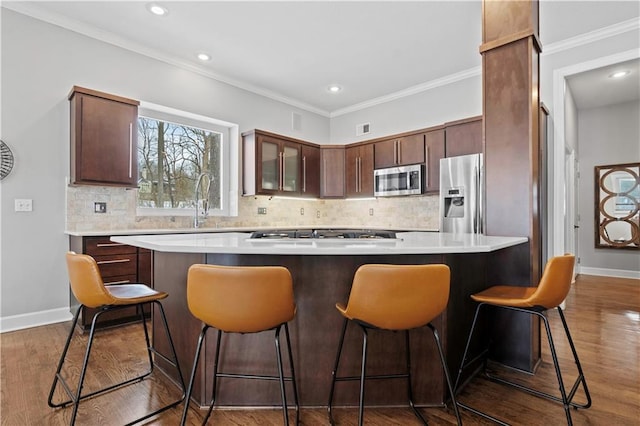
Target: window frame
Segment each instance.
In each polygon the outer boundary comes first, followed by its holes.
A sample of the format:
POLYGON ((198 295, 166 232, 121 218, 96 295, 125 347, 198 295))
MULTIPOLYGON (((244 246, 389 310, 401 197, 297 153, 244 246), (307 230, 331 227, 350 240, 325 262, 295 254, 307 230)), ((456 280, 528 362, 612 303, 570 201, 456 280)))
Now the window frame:
MULTIPOLYGON (((239 135, 239 126, 233 123, 189 112, 144 101, 141 101, 138 110, 138 115, 143 117, 217 132, 222 134, 221 159, 221 168, 220 173, 222 184, 220 197, 221 209, 209 209, 209 216, 238 216, 239 158, 239 143, 237 143, 239 135)), ((196 213, 194 208, 141 207, 137 205, 138 194, 136 192, 136 216, 192 216, 196 213)))

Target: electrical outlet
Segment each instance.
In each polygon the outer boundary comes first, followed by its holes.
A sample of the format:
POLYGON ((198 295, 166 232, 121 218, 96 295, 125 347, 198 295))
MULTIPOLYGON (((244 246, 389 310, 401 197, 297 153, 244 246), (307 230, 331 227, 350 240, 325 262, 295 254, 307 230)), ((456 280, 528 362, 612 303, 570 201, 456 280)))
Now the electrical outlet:
POLYGON ((316 213, 316 217, 319 218, 321 217, 320 210, 317 210, 316 213))
POLYGON ((300 208, 300 215, 304 215, 304 208, 300 208))
POLYGON ((94 202, 94 213, 106 213, 107 211, 107 203, 105 202, 94 202))
POLYGON ((369 210, 369 215, 372 216, 374 215, 374 210, 375 209, 371 208, 369 210))
POLYGON ((31 212, 32 210, 32 199, 15 199, 15 211, 18 212, 31 212))
POLYGON ((267 208, 265 207, 258 207, 257 212, 260 215, 266 215, 267 213, 267 208))

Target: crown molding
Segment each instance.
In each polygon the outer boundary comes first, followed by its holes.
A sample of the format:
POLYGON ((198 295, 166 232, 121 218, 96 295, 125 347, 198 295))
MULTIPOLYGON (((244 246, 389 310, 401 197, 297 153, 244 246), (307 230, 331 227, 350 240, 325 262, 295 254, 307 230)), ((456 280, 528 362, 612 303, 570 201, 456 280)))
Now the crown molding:
POLYGON ((638 17, 589 32, 557 42, 545 45, 541 55, 544 56, 550 55, 592 43, 632 31, 639 30, 640 28, 640 17, 638 17))
MULTIPOLYGON (((233 79, 227 76, 218 74, 189 62, 171 56, 116 35, 79 22, 60 15, 44 11, 30 2, 14 2, 2 2, 2 7, 98 40, 166 63, 267 98, 328 118, 333 118, 396 100, 463 80, 481 75, 481 66, 476 67, 417 85, 386 95, 336 110, 331 112, 263 88, 233 79)), ((625 33, 640 29, 640 17, 625 21, 544 46, 541 56, 550 55, 625 33)))

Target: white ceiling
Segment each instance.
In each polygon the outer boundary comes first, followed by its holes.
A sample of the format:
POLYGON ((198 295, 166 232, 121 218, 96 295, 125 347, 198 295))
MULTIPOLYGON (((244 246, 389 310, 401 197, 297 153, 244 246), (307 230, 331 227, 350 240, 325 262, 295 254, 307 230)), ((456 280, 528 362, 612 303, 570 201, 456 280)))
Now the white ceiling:
MULTIPOLYGON (((328 116, 355 109, 369 103, 399 96, 479 72, 481 59, 478 49, 481 43, 481 1, 288 1, 158 1, 170 11, 165 17, 157 17, 147 11, 147 1, 74 1, 2 2, 2 6, 107 42, 199 72, 237 86, 328 116), (194 58, 199 51, 209 53, 213 60, 203 63, 194 58), (338 84, 344 88, 339 94, 331 94, 326 90, 329 84, 338 84)), ((540 2, 540 36, 543 47, 640 16, 640 1, 546 1, 540 2)), ((577 77, 573 80, 576 102, 582 103, 582 92, 598 92, 592 83, 581 83, 577 77)))

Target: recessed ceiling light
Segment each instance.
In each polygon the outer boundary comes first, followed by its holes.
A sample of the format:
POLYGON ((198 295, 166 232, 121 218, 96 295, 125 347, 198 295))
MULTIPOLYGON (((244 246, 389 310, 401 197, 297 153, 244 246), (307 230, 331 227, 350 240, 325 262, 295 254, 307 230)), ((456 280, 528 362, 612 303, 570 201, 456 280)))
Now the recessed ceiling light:
POLYGON ((147 9, 153 14, 159 16, 164 16, 168 13, 168 9, 155 3, 150 3, 148 4, 147 5, 147 9))
POLYGON ((205 53, 199 53, 197 56, 198 59, 205 62, 210 60, 211 59, 210 55, 209 55, 205 53))
POLYGON ((327 90, 331 93, 337 93, 341 91, 342 89, 342 87, 338 85, 334 84, 329 86, 328 86, 327 90))
POLYGON ((611 78, 621 78, 626 76, 630 74, 630 71, 628 70, 624 70, 622 71, 618 71, 613 73, 608 76, 611 78))

